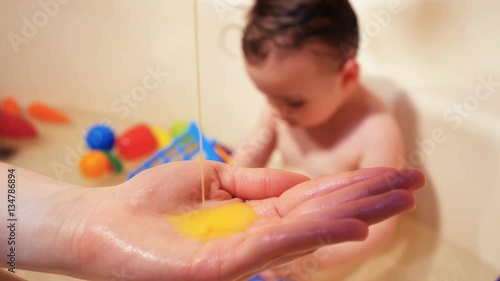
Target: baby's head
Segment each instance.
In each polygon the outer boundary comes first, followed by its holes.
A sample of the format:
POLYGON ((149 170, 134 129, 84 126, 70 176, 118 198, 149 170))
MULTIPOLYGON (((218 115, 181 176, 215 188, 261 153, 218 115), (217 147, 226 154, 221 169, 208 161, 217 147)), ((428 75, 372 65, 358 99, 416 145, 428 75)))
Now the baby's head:
POLYGON ((321 124, 332 117, 350 92, 357 86, 359 69, 355 60, 358 44, 358 29, 356 15, 347 0, 257 0, 250 12, 248 22, 243 34, 243 48, 248 73, 255 84, 266 96, 280 116, 290 124, 305 127, 313 127, 321 124))

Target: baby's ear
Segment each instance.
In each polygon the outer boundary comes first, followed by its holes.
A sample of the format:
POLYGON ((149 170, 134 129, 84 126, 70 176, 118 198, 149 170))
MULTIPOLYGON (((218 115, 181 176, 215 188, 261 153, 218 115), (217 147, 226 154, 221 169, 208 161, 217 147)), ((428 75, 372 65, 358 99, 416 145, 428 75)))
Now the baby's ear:
POLYGON ((358 64, 356 60, 352 58, 344 62, 344 63, 341 69, 342 81, 342 85, 345 90, 348 90, 354 86, 358 83, 360 69, 358 64))

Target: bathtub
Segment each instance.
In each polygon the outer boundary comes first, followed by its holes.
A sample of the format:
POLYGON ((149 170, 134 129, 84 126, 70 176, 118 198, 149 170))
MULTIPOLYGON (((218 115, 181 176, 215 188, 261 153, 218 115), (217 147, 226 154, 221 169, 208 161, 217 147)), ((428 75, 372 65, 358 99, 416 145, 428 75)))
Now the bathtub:
MULTIPOLYGON (((383 0, 371 1, 354 0, 353 4, 359 15, 363 41, 359 57, 365 83, 378 94, 395 114, 404 132, 407 152, 401 163, 423 169, 429 178, 429 187, 417 193, 418 207, 414 213, 403 216, 395 243, 385 252, 369 260, 345 280, 389 280, 442 281, 495 280, 500 274, 500 114, 500 60, 495 48, 500 42, 496 11, 500 8, 498 1, 433 0, 409 1, 383 0)), ((42 136, 35 141, 16 144, 20 150, 9 162, 63 181, 92 187, 120 183, 125 177, 111 176, 95 181, 82 178, 76 168, 78 158, 84 151, 83 133, 91 124, 104 121, 112 124, 118 132, 137 122, 146 122, 166 127, 178 120, 195 120, 197 116, 192 4, 185 0, 159 1, 67 1, 59 3, 57 12, 47 13, 41 1, 18 0, 0 2, 0 34, 4 35, 0 43, 0 95, 14 94, 24 106, 34 100, 42 100, 70 113, 73 123, 67 127, 35 122, 42 136), (156 77, 157 86, 144 91, 143 79, 149 75, 156 77), (26 28, 26 21, 32 22, 34 29, 26 28), (12 33, 25 39, 15 41, 12 33), (44 12, 47 20, 42 22, 44 12)), ((239 40, 246 10, 251 0, 199 0, 200 48, 203 124, 205 132, 233 148, 242 140, 254 123, 263 100, 244 72, 239 40)), ((22 271, 18 275, 31 280, 74 280, 67 277, 22 271)), ((274 156, 272 166, 279 166, 279 155, 274 156)), ((139 163, 128 163, 125 168, 130 170, 139 163)))

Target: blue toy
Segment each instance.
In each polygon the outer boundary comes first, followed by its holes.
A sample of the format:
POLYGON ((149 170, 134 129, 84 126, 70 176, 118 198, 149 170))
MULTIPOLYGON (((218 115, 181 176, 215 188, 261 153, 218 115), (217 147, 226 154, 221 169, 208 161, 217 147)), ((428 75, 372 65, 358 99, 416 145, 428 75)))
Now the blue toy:
MULTIPOLYGON (((128 180, 142 171, 160 164, 168 163, 174 161, 180 161, 191 160, 194 156, 198 154, 200 148, 199 145, 199 141, 200 131, 196 123, 191 122, 186 132, 175 138, 170 145, 160 150, 154 155, 143 163, 140 167, 128 174, 128 180)), ((202 133, 203 151, 205 155, 205 160, 210 160, 223 162, 223 160, 216 151, 217 144, 215 140, 208 140, 202 133)))
MULTIPOLYGON (((267 281, 259 275, 257 275, 248 280, 249 281, 267 281)), ((285 281, 287 280, 281 279, 277 280, 280 281, 285 281)))
POLYGON ((260 276, 261 275, 257 275, 248 280, 249 281, 267 281, 260 276))
POLYGON ((111 150, 114 144, 115 140, 115 135, 112 129, 108 126, 103 124, 98 124, 100 125, 95 125, 88 130, 86 137, 86 142, 89 149, 94 150, 102 150, 104 151, 111 150))
MULTIPOLYGON (((170 145, 160 150, 153 156, 144 162, 140 167, 128 174, 128 179, 130 179, 139 173, 154 166, 180 160, 191 160, 199 151, 199 141, 200 131, 195 122, 191 122, 186 132, 176 137, 170 145)), ((205 159, 222 162, 230 156, 227 154, 219 156, 219 154, 224 154, 219 150, 221 149, 215 140, 208 140, 202 133, 203 151, 205 155, 205 159)), ((266 281, 259 275, 252 277, 249 281, 266 281)))

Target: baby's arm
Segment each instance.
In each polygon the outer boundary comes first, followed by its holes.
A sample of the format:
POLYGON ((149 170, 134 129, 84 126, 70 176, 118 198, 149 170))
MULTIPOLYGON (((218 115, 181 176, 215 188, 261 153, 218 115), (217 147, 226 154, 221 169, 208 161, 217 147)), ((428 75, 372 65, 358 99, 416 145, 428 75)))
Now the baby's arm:
MULTIPOLYGON (((369 234, 366 240, 362 242, 350 242, 338 245, 323 247, 311 256, 294 261, 288 265, 274 269, 272 273, 268 272, 265 273, 266 277, 273 276, 266 280, 275 280, 285 277, 303 281, 307 280, 312 281, 325 281, 338 280, 356 269, 357 266, 367 258, 389 246, 393 239, 397 224, 397 218, 391 218, 370 227, 369 234), (310 265, 311 257, 317 262, 315 270, 309 271, 304 271, 304 267, 310 265)), ((366 146, 360 148, 360 160, 357 168, 361 168, 384 166, 396 168, 400 168, 401 164, 399 161, 404 149, 401 133, 393 117, 388 113, 381 113, 371 116, 360 125, 360 134, 357 139, 366 146)))
MULTIPOLYGON (((317 276, 310 280, 333 280, 342 276, 355 269, 356 266, 365 259, 388 247, 391 243, 394 237, 396 230, 398 217, 393 217, 370 227, 369 235, 365 241, 348 243, 329 247, 328 251, 329 261, 324 264, 333 269, 322 272, 318 272, 317 276)), ((363 139, 369 139, 364 148, 360 163, 358 168, 362 169, 364 168, 385 166, 399 169, 402 165, 401 159, 403 159, 404 147, 402 135, 400 130, 394 118, 388 113, 381 113, 370 117, 364 125, 363 139)), ((387 179, 389 184, 392 179, 387 179)))
POLYGON ((367 168, 384 166, 398 169, 402 167, 403 163, 402 161, 404 152, 403 137, 396 121, 389 113, 382 113, 371 117, 371 120, 369 120, 364 133, 369 140, 363 150, 364 151, 359 166, 360 169, 367 168))
POLYGON ((403 160, 404 147, 402 135, 397 123, 389 113, 382 113, 371 117, 369 117, 373 120, 369 120, 364 133, 369 140, 366 144, 359 166, 360 169, 364 168, 384 166, 400 169, 403 165, 402 158, 403 160))
MULTIPOLYGON (((359 167, 360 169, 374 167, 386 166, 398 169, 402 168, 402 164, 401 159, 403 159, 404 147, 402 135, 397 123, 393 116, 388 113, 382 113, 370 117, 365 131, 367 138, 371 141, 367 142, 359 167)), ((374 254, 382 250, 390 245, 394 237, 396 230, 398 217, 394 217, 370 227, 369 237, 364 241, 359 243, 352 243, 337 246, 343 251, 346 256, 358 257, 362 259, 374 254)), ((394 179, 387 179, 389 184, 394 179)))
POLYGON ((265 167, 276 145, 276 118, 271 109, 266 106, 260 116, 256 127, 253 131, 238 148, 233 155, 233 160, 234 164, 245 167, 265 167))

